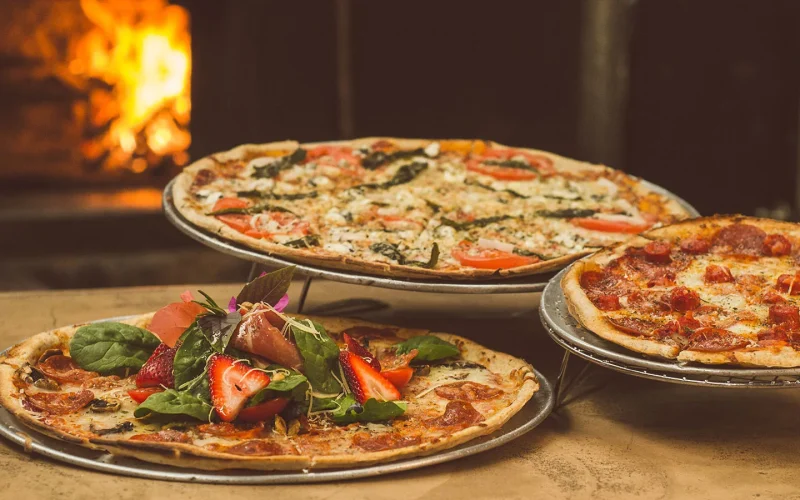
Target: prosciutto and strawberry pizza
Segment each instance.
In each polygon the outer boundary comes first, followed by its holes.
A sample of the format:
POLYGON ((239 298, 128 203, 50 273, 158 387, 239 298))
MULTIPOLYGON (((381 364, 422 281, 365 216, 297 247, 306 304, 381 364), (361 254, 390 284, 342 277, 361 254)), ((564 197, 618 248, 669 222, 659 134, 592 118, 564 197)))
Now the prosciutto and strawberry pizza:
POLYGON ((153 462, 206 469, 246 468, 269 470, 356 466, 433 453, 495 431, 522 408, 540 386, 531 367, 520 359, 493 351, 458 336, 329 317, 312 318, 284 313, 292 267, 257 278, 222 306, 206 295, 197 301, 189 294, 157 311, 123 321, 71 326, 39 334, 10 349, 0 363, 0 403, 23 423, 45 433, 81 445, 153 462))
POLYGON ((556 269, 580 256, 624 240, 655 225, 670 223, 690 216, 675 200, 654 191, 635 178, 608 167, 580 162, 538 150, 509 147, 485 140, 416 140, 385 138, 369 138, 341 142, 306 144, 287 142, 243 146, 199 160, 185 169, 174 182, 172 194, 177 209, 188 221, 225 239, 297 262, 399 277, 443 277, 467 279, 529 274, 556 269))
POLYGON ((587 328, 605 339, 641 353, 688 362, 766 367, 800 367, 800 225, 792 223, 739 216, 715 216, 686 221, 646 232, 626 242, 601 251, 574 264, 563 279, 562 285, 571 314, 587 328))

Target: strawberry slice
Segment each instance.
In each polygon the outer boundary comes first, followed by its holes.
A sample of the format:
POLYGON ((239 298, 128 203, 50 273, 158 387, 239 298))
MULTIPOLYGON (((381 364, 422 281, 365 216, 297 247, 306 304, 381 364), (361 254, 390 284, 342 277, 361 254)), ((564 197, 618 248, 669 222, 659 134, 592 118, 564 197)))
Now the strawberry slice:
POLYGON ((344 374, 349 386, 358 402, 362 404, 371 398, 381 401, 393 401, 401 399, 400 393, 394 385, 377 371, 366 361, 351 351, 340 351, 339 359, 343 369, 344 374))
POLYGON ((160 387, 148 387, 146 388, 134 389, 127 391, 129 396, 136 402, 140 404, 146 400, 150 395, 164 391, 164 389, 160 387))
POLYGON ((403 388, 409 382, 413 375, 414 369, 408 366, 391 370, 383 371, 382 370, 381 375, 391 382, 398 390, 403 388))
POLYGON ((343 337, 347 350, 361 357, 374 369, 379 372, 381 371, 381 365, 376 356, 375 356, 356 340, 346 333, 343 333, 343 337))
POLYGON ((271 380, 266 373, 256 370, 242 362, 238 362, 232 357, 220 354, 215 354, 210 358, 208 374, 209 374, 211 402, 220 418, 227 423, 234 420, 245 405, 247 399, 268 385, 271 380))
POLYGON ((162 343, 156 349, 137 374, 135 381, 137 388, 164 386, 170 388, 174 387, 173 365, 174 359, 178 346, 170 347, 166 344, 162 343))

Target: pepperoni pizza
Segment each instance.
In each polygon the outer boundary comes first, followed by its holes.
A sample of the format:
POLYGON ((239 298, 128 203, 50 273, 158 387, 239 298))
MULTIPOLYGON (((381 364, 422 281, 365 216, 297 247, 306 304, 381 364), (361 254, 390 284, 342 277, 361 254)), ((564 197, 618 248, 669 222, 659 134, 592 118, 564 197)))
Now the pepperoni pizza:
POLYGON ((562 285, 570 311, 587 329, 612 342, 645 354, 689 362, 770 367, 800 367, 800 226, 792 223, 739 216, 715 216, 686 221, 646 232, 626 242, 603 250, 576 263, 563 278, 562 285))

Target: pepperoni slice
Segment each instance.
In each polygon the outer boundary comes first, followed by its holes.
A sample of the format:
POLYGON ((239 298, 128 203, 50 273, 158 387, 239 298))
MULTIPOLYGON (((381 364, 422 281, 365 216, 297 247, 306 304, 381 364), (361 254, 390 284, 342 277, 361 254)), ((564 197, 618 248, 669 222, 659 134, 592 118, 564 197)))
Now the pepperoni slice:
POLYGON ((284 450, 281 445, 274 441, 259 439, 246 441, 237 445, 225 448, 224 451, 227 453, 239 455, 279 455, 284 454, 284 450))
POLYGON ((130 440, 150 442, 168 442, 187 443, 191 443, 192 441, 188 434, 172 429, 167 429, 162 431, 146 434, 139 434, 129 437, 130 440))
POLYGON ((71 357, 60 355, 55 355, 49 357, 36 366, 46 376, 60 383, 71 383, 80 384, 90 379, 98 377, 98 373, 84 370, 77 365, 71 357))
POLYGON ((675 336, 680 333, 680 328, 677 321, 672 321, 662 326, 657 328, 652 332, 652 336, 661 339, 671 338, 675 336))
POLYGON ((762 251, 766 256, 785 256, 790 254, 792 249, 791 243, 785 236, 777 234, 770 234, 763 240, 762 251))
POLYGON ((65 415, 77 412, 94 400, 94 394, 90 391, 86 390, 82 390, 78 392, 55 393, 46 393, 44 392, 28 395, 26 399, 29 404, 34 410, 57 415, 65 415))
POLYGON ((445 399, 452 400, 479 401, 495 399, 503 394, 502 390, 479 383, 468 381, 461 381, 438 387, 434 391, 437 395, 445 399))
POLYGON ((644 246, 644 251, 645 257, 649 262, 664 263, 669 263, 671 260, 670 256, 671 246, 670 244, 662 241, 651 241, 644 246))
POLYGON ((705 254, 710 248, 711 244, 709 240, 698 236, 691 236, 681 240, 680 247, 683 252, 691 254, 705 254))
POLYGON ((434 427, 444 427, 459 426, 464 427, 470 425, 476 424, 484 420, 482 414, 475 409, 468 401, 449 401, 446 406, 444 413, 440 416, 426 421, 427 424, 434 427))
POLYGON ((670 304, 674 310, 683 312, 692 310, 700 307, 701 302, 697 293, 685 287, 681 286, 673 289, 670 294, 670 304))
POLYGON ((353 436, 353 444, 359 448, 371 452, 402 448, 419 444, 422 439, 418 436, 403 436, 397 433, 389 432, 375 435, 365 432, 361 432, 353 436))
POLYGON ((775 304, 788 302, 785 298, 779 294, 771 290, 764 291, 762 298, 762 302, 769 304, 775 304))
POLYGON ((722 253, 727 253, 737 255, 747 255, 756 256, 761 255, 763 244, 766 237, 766 233, 758 227, 747 224, 735 223, 719 230, 713 237, 712 246, 717 249, 722 253))
POLYGON ((606 294, 601 294, 599 295, 595 295, 590 297, 593 304, 599 309, 605 311, 610 311, 619 310, 621 306, 618 295, 606 294))
POLYGON ((693 317, 691 310, 683 316, 679 317, 677 321, 682 333, 686 335, 690 335, 698 328, 702 327, 702 323, 700 321, 693 317))
POLYGON ((787 292, 791 295, 796 295, 800 294, 800 273, 796 273, 795 275, 785 274, 780 275, 777 280, 776 287, 779 290, 785 293, 787 292))
POLYGON ((776 304, 769 307, 769 319, 772 324, 784 324, 788 326, 800 327, 800 310, 797 305, 787 304, 776 304))
POLYGON ((719 328, 704 327, 698 329, 691 335, 687 349, 696 351, 709 352, 720 352, 738 349, 747 346, 748 342, 745 338, 739 337, 727 330, 719 328))
POLYGON ((674 286, 676 277, 674 272, 670 271, 664 271, 660 272, 651 278, 647 283, 647 287, 651 288, 655 286, 674 286))
POLYGON ((607 318, 610 323, 620 330, 626 333, 637 336, 651 336, 653 331, 662 325, 650 321, 637 318, 625 317, 620 318, 607 318))
POLYGON ((722 266, 712 264, 706 267, 704 278, 704 282, 707 284, 719 283, 734 282, 734 279, 729 268, 722 266))
POLYGON ((586 271, 581 274, 580 281, 581 287, 587 290, 598 291, 607 291, 614 287, 619 280, 613 275, 604 271, 586 271))

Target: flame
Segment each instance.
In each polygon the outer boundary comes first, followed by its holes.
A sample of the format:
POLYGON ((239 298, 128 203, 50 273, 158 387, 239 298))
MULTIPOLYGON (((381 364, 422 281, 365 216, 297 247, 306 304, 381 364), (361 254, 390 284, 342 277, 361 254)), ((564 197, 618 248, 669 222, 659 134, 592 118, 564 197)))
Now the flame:
POLYGON ((188 161, 187 149, 192 139, 187 129, 191 111, 190 91, 191 56, 188 13, 181 7, 168 4, 166 0, 81 0, 81 8, 94 27, 77 42, 73 57, 68 66, 70 73, 95 84, 89 86, 89 113, 87 117, 92 137, 83 144, 82 151, 85 157, 95 160, 105 155, 103 166, 107 169, 127 169, 138 173, 168 157, 174 164, 181 165, 188 161))

